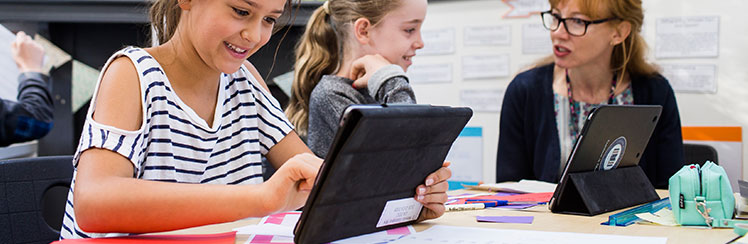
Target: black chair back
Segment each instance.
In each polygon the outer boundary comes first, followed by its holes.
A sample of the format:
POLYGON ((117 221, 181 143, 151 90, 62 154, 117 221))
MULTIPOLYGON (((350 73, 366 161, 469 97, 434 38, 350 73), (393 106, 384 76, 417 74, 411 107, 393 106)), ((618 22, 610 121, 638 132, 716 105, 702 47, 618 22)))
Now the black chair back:
POLYGON ((700 144, 688 144, 684 143, 685 164, 694 164, 703 165, 707 160, 713 162, 719 166, 717 152, 712 146, 700 144))
POLYGON ((72 156, 47 156, 41 157, 4 160, 0 160, 0 243, 49 243, 58 239, 60 227, 62 223, 68 193, 74 169, 72 165, 72 156))

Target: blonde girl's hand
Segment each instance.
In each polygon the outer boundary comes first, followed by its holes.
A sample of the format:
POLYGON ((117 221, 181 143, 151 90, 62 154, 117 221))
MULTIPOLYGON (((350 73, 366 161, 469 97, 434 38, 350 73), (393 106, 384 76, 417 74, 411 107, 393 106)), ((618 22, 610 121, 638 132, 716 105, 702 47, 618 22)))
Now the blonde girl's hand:
POLYGON ((448 167, 451 162, 444 162, 442 167, 428 176, 426 178, 424 184, 417 186, 415 200, 423 204, 424 208, 422 210, 419 219, 416 221, 422 221, 437 218, 443 215, 445 211, 445 204, 448 198, 446 192, 448 189, 448 185, 447 181, 451 176, 451 171, 448 167))
POLYGON ((366 55, 358 59, 353 62, 349 79, 354 80, 353 87, 358 89, 367 87, 369 79, 371 78, 372 74, 383 67, 392 64, 380 54, 375 54, 373 55, 366 55))
POLYGON ((300 208, 305 203, 314 184, 317 175, 323 160, 309 153, 302 153, 294 156, 284 163, 262 187, 265 191, 266 201, 264 201, 265 209, 270 213, 294 210, 300 208))
POLYGON ((44 48, 38 43, 33 40, 24 32, 21 31, 17 33, 15 41, 11 43, 11 52, 20 72, 42 72, 44 57, 44 48))

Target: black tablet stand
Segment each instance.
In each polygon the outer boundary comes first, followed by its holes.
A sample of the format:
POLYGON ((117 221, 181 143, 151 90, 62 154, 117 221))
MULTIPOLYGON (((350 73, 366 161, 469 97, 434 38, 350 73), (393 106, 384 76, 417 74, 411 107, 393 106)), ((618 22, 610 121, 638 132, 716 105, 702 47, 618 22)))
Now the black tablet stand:
POLYGON ((634 166, 605 171, 594 171, 574 173, 568 174, 569 179, 562 190, 557 207, 553 209, 553 213, 559 213, 583 215, 591 216, 640 204, 660 199, 650 181, 639 166, 634 166))

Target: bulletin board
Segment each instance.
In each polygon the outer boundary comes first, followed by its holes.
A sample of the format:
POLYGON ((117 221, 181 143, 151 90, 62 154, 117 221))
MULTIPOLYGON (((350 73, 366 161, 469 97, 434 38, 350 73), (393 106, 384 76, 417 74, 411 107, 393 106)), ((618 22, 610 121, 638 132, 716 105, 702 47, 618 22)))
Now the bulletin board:
MULTIPOLYGON (((495 182, 496 161, 501 103, 505 89, 514 76, 539 60, 552 54, 550 33, 543 28, 538 12, 550 9, 546 0, 459 0, 455 1, 430 1, 422 35, 426 46, 419 50, 408 73, 419 103, 472 107, 475 113, 468 126, 481 132, 481 147, 461 147, 455 154, 479 154, 480 163, 473 159, 452 164, 461 164, 458 168, 481 168, 482 176, 479 180, 475 173, 454 172, 461 180, 495 182)), ((649 46, 648 59, 660 67, 662 73, 674 88, 683 126, 720 126, 743 127, 748 125, 748 24, 741 12, 748 8, 748 1, 729 0, 705 2, 693 0, 644 0, 645 20, 642 33, 649 46)), ((740 178, 747 174, 746 162, 742 155, 748 145, 742 144, 741 159, 734 168, 743 168, 740 178)), ((746 139, 741 130, 739 137, 746 139)))

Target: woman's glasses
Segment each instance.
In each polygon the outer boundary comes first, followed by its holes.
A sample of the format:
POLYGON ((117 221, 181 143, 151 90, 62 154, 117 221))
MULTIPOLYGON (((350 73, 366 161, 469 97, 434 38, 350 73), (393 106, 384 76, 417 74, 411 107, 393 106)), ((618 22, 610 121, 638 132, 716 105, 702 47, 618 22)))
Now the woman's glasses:
POLYGON ((586 34, 588 26, 591 24, 597 24, 612 20, 617 20, 613 17, 604 19, 590 21, 577 18, 562 18, 557 14, 555 14, 550 11, 546 11, 541 13, 541 17, 545 28, 551 31, 556 31, 563 22, 566 32, 573 36, 582 36, 586 34))

